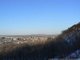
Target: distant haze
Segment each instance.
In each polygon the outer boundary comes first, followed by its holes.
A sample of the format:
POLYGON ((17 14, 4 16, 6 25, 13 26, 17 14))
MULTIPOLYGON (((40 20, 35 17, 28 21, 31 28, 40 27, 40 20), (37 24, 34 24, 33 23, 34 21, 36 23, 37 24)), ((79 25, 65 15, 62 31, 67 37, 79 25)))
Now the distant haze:
POLYGON ((79 22, 80 20, 80 0, 0 0, 0 35, 19 35, 34 34, 60 34, 62 30, 64 30, 69 27, 79 22))

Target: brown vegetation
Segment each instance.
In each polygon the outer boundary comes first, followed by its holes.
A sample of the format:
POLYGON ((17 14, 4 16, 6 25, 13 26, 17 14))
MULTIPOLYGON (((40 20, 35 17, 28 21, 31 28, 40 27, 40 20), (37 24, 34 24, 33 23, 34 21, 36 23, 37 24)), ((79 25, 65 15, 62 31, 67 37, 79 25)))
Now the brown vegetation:
POLYGON ((35 42, 39 44, 31 44, 33 45, 28 44, 24 43, 26 44, 9 44, 11 43, 7 44, 4 44, 0 46, 0 60, 48 60, 48 59, 57 57, 58 58, 66 58, 64 57, 71 53, 75 51, 75 50, 80 48, 80 43, 79 45, 80 39, 80 23, 78 24, 73 26, 67 30, 66 30, 60 35, 55 38, 56 39, 48 38, 45 42, 44 40, 44 44, 42 40, 40 44, 40 41, 37 41, 35 42), (65 40, 68 36, 69 41, 70 40, 75 40, 75 42, 73 41, 72 44, 74 45, 71 45, 65 40), (78 30, 79 28, 79 32, 78 30), (72 36, 69 36, 70 35, 72 36))

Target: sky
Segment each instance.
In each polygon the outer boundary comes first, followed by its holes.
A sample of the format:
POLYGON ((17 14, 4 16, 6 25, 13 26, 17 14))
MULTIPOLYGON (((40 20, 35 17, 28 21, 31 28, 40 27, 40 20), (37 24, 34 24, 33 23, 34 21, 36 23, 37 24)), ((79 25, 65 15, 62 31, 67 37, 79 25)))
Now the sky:
POLYGON ((61 32, 62 31, 68 28, 73 25, 78 23, 79 21, 80 23, 80 0, 0 0, 0 35, 19 35, 34 34, 60 34, 61 32))

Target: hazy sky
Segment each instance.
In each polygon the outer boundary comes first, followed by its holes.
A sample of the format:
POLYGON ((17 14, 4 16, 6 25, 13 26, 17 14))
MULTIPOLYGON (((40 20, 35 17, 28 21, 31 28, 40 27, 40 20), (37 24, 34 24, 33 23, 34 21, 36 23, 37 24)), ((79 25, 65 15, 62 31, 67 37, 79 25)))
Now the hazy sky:
POLYGON ((80 20, 80 0, 0 0, 0 35, 5 34, 3 35, 7 34, 5 35, 10 34, 8 35, 12 34, 10 35, 15 34, 57 34, 61 32, 61 31, 66 29, 71 26, 79 22, 80 20))

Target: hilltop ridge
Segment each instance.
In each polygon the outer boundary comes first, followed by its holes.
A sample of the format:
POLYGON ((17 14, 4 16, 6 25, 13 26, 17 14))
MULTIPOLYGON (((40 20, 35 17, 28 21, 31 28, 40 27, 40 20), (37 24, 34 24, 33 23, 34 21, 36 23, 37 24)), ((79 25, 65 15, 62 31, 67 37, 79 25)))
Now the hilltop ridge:
POLYGON ((3 60, 9 60, 7 59, 14 60, 12 59, 17 60, 43 60, 54 59, 58 59, 65 58, 63 59, 77 58, 75 59, 80 58, 80 53, 78 53, 80 50, 80 23, 76 24, 66 30, 62 32, 63 33, 58 36, 54 38, 49 37, 45 42, 40 44, 34 45, 29 45, 25 43, 26 44, 15 44, 15 45, 10 43, 8 44, 0 45, 0 59, 3 60), (76 56, 78 57, 74 57, 73 54, 74 52, 75 56, 76 56), (77 56, 76 54, 77 52, 77 56))

